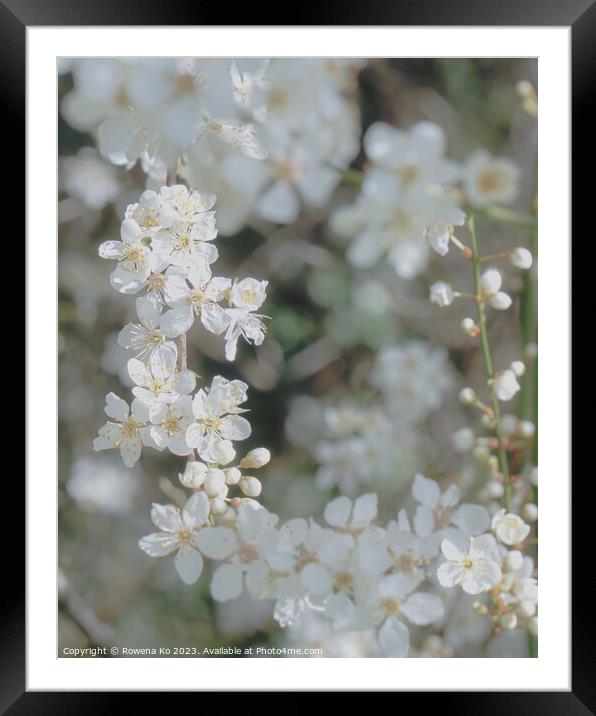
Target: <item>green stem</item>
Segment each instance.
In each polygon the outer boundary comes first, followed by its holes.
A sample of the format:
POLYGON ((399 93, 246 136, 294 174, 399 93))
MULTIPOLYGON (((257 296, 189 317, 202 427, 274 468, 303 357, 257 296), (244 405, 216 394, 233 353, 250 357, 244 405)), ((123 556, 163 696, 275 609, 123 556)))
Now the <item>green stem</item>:
POLYGON ((342 170, 341 176, 341 180, 344 185, 355 186, 361 186, 363 179, 363 173, 357 170, 353 169, 342 170))
MULTIPOLYGON (((480 340, 487 380, 492 380, 494 373, 493 359, 490 348, 486 323, 486 304, 481 298, 481 279, 480 262, 473 214, 470 214, 468 223, 470 232, 473 254, 472 259, 474 270, 474 280, 477 299, 478 322, 480 330, 480 340)), ((511 486, 508 461, 507 455, 502 443, 500 403, 492 387, 490 390, 492 407, 495 421, 495 432, 499 442, 498 455, 499 462, 504 482, 504 505, 508 512, 511 511, 511 486)))
POLYGON ((537 224, 537 220, 535 216, 528 215, 499 206, 491 206, 477 211, 487 217, 493 220, 522 228, 535 228, 537 224))

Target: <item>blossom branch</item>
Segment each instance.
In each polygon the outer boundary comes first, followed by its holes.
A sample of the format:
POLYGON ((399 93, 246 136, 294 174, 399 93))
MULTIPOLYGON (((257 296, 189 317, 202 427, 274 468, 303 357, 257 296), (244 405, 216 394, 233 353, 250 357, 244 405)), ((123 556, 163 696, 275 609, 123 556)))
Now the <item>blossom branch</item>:
MULTIPOLYGON (((474 270, 474 281, 477 298, 478 323, 480 331, 480 339, 485 369, 489 383, 494 378, 494 369, 492 355, 488 339, 486 320, 486 304, 482 296, 480 262, 475 225, 474 215, 470 214, 468 221, 473 254, 472 259, 474 270)), ((495 431, 498 441, 498 446, 497 450, 500 468, 503 476, 503 482, 504 491, 503 500, 507 511, 511 511, 511 485, 507 455, 503 443, 503 438, 501 428, 501 415, 499 401, 495 391, 491 387, 491 401, 495 425, 495 431)))

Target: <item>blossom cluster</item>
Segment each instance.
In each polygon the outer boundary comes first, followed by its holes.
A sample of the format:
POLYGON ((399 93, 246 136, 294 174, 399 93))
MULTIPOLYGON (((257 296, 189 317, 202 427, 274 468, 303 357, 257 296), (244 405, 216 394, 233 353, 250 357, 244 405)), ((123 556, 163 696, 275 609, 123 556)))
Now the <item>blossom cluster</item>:
POLYGON ((474 207, 483 207, 495 203, 508 203, 517 196, 519 173, 514 163, 507 158, 495 158, 484 150, 477 150, 461 165, 446 157, 446 138, 443 129, 435 123, 423 121, 406 130, 398 129, 384 122, 376 122, 365 133, 363 146, 368 162, 363 177, 360 193, 352 204, 337 209, 331 216, 331 226, 340 235, 352 240, 347 256, 355 268, 370 268, 384 258, 392 267, 400 278, 411 279, 422 274, 427 266, 431 247, 439 253, 444 254, 454 226, 461 226, 466 219, 461 207, 463 201, 474 207))
POLYGON ((443 492, 435 481, 417 474, 411 490, 416 505, 412 520, 404 509, 383 527, 377 524, 378 495, 369 492, 353 501, 344 496, 333 499, 324 510, 325 526, 312 519, 293 519, 279 525, 279 518, 263 507, 258 509, 251 503, 238 505, 232 521, 226 514, 213 525, 207 523, 208 508, 203 492, 193 494, 183 511, 168 514, 155 505, 153 519, 162 531, 145 539, 147 552, 164 544, 164 552, 185 549, 192 543, 195 572, 200 570, 204 556, 222 562, 213 573, 210 587, 213 598, 222 603, 239 597, 245 588, 254 599, 276 599, 275 617, 281 626, 289 626, 310 609, 328 622, 333 632, 376 630, 379 646, 385 656, 402 657, 408 654, 410 629, 440 623, 444 615, 442 588, 460 587, 468 595, 488 595, 488 605, 481 601, 476 609, 500 628, 526 627, 535 614, 536 586, 531 562, 525 561, 518 547, 528 536, 529 528, 520 518, 499 512, 491 519, 486 507, 460 502, 460 489, 453 483, 443 492), (194 534, 193 540, 180 544, 178 534, 194 534))
POLYGON ((368 381, 374 393, 374 402, 365 406, 349 403, 327 407, 324 412, 325 436, 313 446, 313 454, 319 465, 316 475, 317 487, 326 490, 337 486, 342 493, 354 494, 359 487, 384 478, 393 489, 397 486, 396 467, 401 457, 414 455, 416 445, 415 427, 440 407, 445 393, 452 383, 446 352, 438 347, 432 348, 423 341, 409 341, 394 345, 383 346, 377 354, 368 381))
POLYGON ((271 60, 159 59, 128 58, 124 59, 77 59, 62 64, 62 70, 72 72, 75 88, 64 97, 61 113, 74 128, 95 133, 100 153, 112 163, 129 168, 138 162, 147 175, 149 189, 163 185, 169 173, 178 171, 188 182, 219 195, 218 218, 221 233, 234 234, 251 215, 283 225, 295 221, 303 205, 316 209, 325 205, 359 148, 359 116, 353 99, 354 71, 364 64, 360 59, 275 59, 271 60))
POLYGON ((117 261, 110 278, 111 286, 125 294, 144 293, 135 302, 140 323, 126 325, 119 334, 119 343, 134 352, 127 365, 134 397, 130 405, 112 392, 106 396, 105 412, 110 419, 100 430, 92 448, 97 451, 117 448, 126 466, 135 467, 144 446, 186 457, 187 465, 180 479, 183 486, 195 491, 182 510, 172 505, 154 505, 150 516, 160 531, 141 540, 140 547, 151 556, 160 556, 176 551, 176 569, 186 583, 196 582, 202 570, 202 558, 195 548, 198 531, 218 518, 232 520, 237 506, 254 500, 261 492, 260 480, 243 472, 267 464, 270 454, 263 448, 250 451, 237 465, 232 465, 236 456, 235 442, 249 438, 252 426, 244 416, 248 385, 216 375, 209 386, 198 387, 195 373, 186 367, 186 334, 197 316, 208 331, 225 335, 227 359, 234 360, 239 335, 258 345, 264 340, 264 325, 257 311, 265 299, 267 282, 248 278, 238 281, 212 276, 210 266, 218 257, 212 242, 217 234, 213 209, 215 197, 178 185, 162 187, 159 193, 147 189, 138 202, 128 207, 121 228, 121 241, 105 241, 99 248, 100 257, 117 261), (235 497, 228 496, 231 488, 238 493, 235 497))

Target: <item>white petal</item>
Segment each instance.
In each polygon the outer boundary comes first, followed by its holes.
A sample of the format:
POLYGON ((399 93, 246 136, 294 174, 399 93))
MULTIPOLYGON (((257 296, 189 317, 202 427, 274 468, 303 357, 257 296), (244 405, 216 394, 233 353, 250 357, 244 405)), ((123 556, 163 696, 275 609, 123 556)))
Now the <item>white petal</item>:
POLYGON ((240 567, 236 565, 224 564, 217 569, 213 575, 210 587, 213 598, 219 602, 225 602, 237 598, 242 594, 243 588, 243 573, 240 567))
POLYGON ((210 510, 210 504, 209 499, 206 493, 202 491, 198 491, 193 494, 186 503, 182 515, 185 524, 190 530, 200 526, 205 525, 208 521, 210 510))
POLYGON ((444 608, 442 600, 436 595, 421 593, 416 593, 411 596, 401 605, 400 610, 411 623, 418 625, 427 625, 440 619, 444 613, 444 608))
POLYGON ((479 505, 469 504, 461 504, 452 518, 452 522, 464 532, 468 535, 478 535, 484 532, 488 529, 490 523, 490 519, 487 509, 479 505))
POLYGON ((377 515, 378 496, 374 493, 367 493, 356 499, 353 510, 351 524, 355 527, 367 526, 377 515))
POLYGON ((300 204, 296 193, 293 187, 289 184, 282 181, 277 181, 261 197, 256 206, 256 213, 262 217, 270 221, 283 224, 291 223, 297 219, 300 209, 300 204))
POLYGON ((448 560, 456 562, 460 562, 464 560, 465 556, 453 543, 446 539, 443 539, 441 543, 441 550, 443 554, 448 560))
POLYGON ((139 540, 139 547, 150 556, 155 557, 165 556, 175 550, 178 546, 178 542, 175 536, 164 532, 159 532, 148 535, 139 540))
POLYGON ((171 505, 161 505, 157 503, 153 503, 151 511, 151 518, 155 526, 162 530, 162 531, 174 533, 179 531, 182 527, 180 512, 177 508, 171 505))
POLYGON ((175 559, 175 566, 178 573, 183 582, 190 585, 196 583, 200 576, 203 568, 203 559, 199 551, 184 545, 178 552, 175 559))
POLYGON ((226 330, 230 323, 230 318, 224 309, 216 303, 207 303, 202 307, 201 314, 201 321, 205 328, 215 335, 220 335, 226 330))
POLYGON ((121 456, 125 465, 131 468, 134 466, 140 457, 142 446, 142 442, 139 435, 135 435, 133 436, 122 440, 119 446, 121 456))
POLYGON ((326 507, 324 513, 324 518, 329 525, 336 527, 346 527, 349 518, 352 506, 350 499, 345 496, 340 496, 331 501, 326 507))
POLYGON ((192 327, 194 320, 194 315, 192 306, 188 303, 186 303, 166 311, 161 318, 160 328, 167 337, 174 338, 184 334, 192 327))
POLYGON ((98 251, 100 257, 105 259, 118 260, 122 254, 123 248, 122 242, 118 241, 106 241, 101 244, 98 251))
POLYGON ((465 569, 458 564, 453 562, 445 562, 438 567, 437 572, 437 577, 440 585, 446 588, 451 588, 462 582, 465 574, 465 569))
POLYGON ((160 310, 159 306, 155 300, 149 297, 141 297, 136 300, 136 307, 137 313, 142 324, 152 330, 158 327, 160 318, 160 310))
POLYGON ((417 535, 421 537, 427 537, 434 531, 434 518, 433 511, 431 508, 424 505, 419 505, 416 510, 413 522, 414 524, 414 529, 417 535))
POLYGON ((249 422, 243 417, 236 415, 227 415, 221 420, 220 431, 223 438, 227 440, 242 440, 248 438, 251 433, 251 427, 249 422))
POLYGON ((391 658, 401 658, 407 656, 409 645, 409 630, 402 621, 395 617, 387 618, 379 631, 379 643, 384 655, 391 658))
POLYGON ((209 558, 219 560, 228 558, 238 547, 237 537, 231 529, 223 527, 209 527, 202 530, 197 537, 197 543, 201 551, 209 558))
POLYGON ((196 378, 194 373, 189 370, 183 370, 177 375, 173 390, 182 395, 187 395, 193 392, 196 386, 196 378))
POLYGON ((441 494, 440 489, 436 481, 427 478, 421 474, 417 474, 415 477, 412 488, 412 494, 415 500, 428 507, 433 508, 438 507, 441 494))
POLYGON ((332 581, 327 570, 324 566, 314 563, 310 563, 305 566, 300 573, 300 578, 302 583, 309 592, 317 596, 326 595, 332 590, 332 581))
POLYGON ((147 387, 152 384, 152 377, 145 363, 137 359, 133 358, 128 361, 127 366, 129 375, 136 385, 147 387))
POLYGON ((105 413, 110 417, 116 420, 123 421, 126 419, 129 413, 129 407, 127 403, 113 393, 109 393, 106 397, 105 413))

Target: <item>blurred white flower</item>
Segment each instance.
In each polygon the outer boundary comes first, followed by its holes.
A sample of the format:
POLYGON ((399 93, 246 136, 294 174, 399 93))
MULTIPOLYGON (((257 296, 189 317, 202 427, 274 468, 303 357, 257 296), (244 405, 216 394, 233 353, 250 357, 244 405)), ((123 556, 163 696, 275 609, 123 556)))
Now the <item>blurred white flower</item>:
POLYGON ((511 160, 504 158, 494 158, 486 150, 477 150, 468 157, 463 167, 463 185, 467 200, 473 207, 482 208, 492 204, 510 203, 517 197, 519 190, 519 171, 516 165, 511 160))
POLYGON ((139 489, 140 479, 138 471, 123 469, 122 464, 110 459, 101 459, 94 457, 81 456, 74 460, 71 468, 71 472, 66 484, 66 489, 69 495, 76 501, 79 508, 88 512, 97 512, 119 516, 127 514, 130 510, 135 496, 139 489))
POLYGON ((60 160, 64 189, 72 196, 80 200, 89 208, 95 210, 100 210, 116 198, 120 190, 120 186, 114 168, 98 157, 94 149, 90 147, 84 147, 74 156, 65 157, 60 160))

